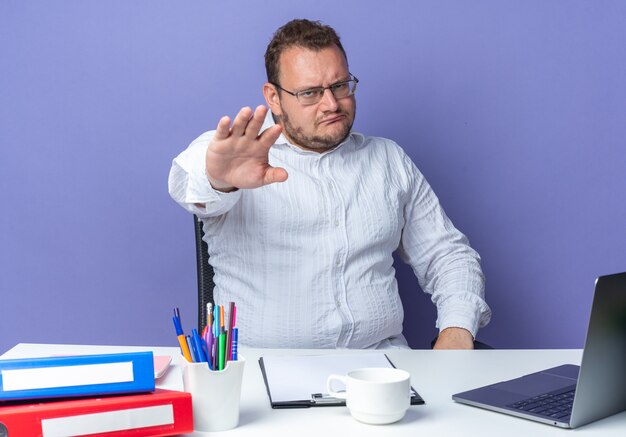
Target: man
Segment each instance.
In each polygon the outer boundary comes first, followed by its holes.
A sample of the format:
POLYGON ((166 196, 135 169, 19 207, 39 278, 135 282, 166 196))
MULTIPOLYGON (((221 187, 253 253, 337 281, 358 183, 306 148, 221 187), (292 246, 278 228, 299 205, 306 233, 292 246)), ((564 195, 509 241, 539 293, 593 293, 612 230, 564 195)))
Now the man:
POLYGON ((277 30, 264 55, 268 79, 262 91, 271 113, 263 106, 242 109, 231 123, 230 117, 221 117, 215 131, 204 133, 174 160, 169 179, 170 194, 181 206, 202 218, 214 274, 216 302, 237 301, 241 344, 258 347, 349 348, 408 347, 402 333, 403 311, 397 288, 392 253, 396 250, 411 265, 424 291, 430 293, 437 308, 440 333, 435 348, 472 348, 476 331, 490 321, 490 310, 484 300, 484 282, 477 253, 469 247, 467 240, 449 221, 428 184, 407 155, 392 141, 351 132, 356 110, 355 93, 358 79, 349 72, 347 57, 336 32, 328 26, 306 20, 293 20, 277 30))

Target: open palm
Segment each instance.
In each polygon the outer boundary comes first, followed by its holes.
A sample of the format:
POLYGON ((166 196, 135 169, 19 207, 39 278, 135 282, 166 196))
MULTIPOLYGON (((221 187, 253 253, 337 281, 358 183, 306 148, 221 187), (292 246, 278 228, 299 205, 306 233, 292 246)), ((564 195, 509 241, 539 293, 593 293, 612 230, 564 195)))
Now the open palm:
POLYGON ((237 188, 256 188, 272 183, 285 181, 288 175, 285 169, 270 166, 268 160, 269 150, 280 134, 282 128, 277 124, 259 134, 268 109, 264 106, 258 106, 254 112, 248 107, 242 108, 235 118, 232 127, 229 116, 222 117, 219 122, 214 136, 208 147, 206 154, 206 168, 207 176, 213 188, 223 191, 227 191, 237 188))

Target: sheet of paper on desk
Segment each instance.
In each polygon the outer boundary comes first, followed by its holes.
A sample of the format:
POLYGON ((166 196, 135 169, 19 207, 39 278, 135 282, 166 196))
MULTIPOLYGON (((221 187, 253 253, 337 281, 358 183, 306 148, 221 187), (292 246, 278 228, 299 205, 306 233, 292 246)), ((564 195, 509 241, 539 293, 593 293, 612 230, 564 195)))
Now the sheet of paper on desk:
POLYGON ((292 356, 263 356, 263 360, 267 381, 273 402, 288 402, 296 400, 310 400, 313 393, 326 393, 326 382, 329 374, 345 374, 354 369, 368 367, 393 367, 384 353, 360 353, 358 354, 339 354, 292 356))
POLYGON ((172 356, 154 356, 154 370, 155 378, 161 378, 167 371, 172 360, 172 356))

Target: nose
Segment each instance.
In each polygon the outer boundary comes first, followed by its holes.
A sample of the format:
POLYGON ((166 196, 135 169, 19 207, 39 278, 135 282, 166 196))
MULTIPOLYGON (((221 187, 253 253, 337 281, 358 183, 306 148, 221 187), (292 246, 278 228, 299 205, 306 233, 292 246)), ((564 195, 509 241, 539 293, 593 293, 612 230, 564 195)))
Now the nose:
POLYGON ((324 111, 333 112, 338 109, 338 104, 337 100, 329 88, 325 90, 320 103, 324 111))

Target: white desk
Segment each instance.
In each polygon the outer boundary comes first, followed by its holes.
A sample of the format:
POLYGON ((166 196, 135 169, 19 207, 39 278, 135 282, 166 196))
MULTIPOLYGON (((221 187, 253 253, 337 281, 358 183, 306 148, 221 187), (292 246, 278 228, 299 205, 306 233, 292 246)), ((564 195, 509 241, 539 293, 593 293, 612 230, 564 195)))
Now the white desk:
MULTIPOLYGON (((392 425, 378 426, 361 424, 350 417, 345 407, 323 407, 303 409, 273 410, 270 405, 257 359, 262 355, 293 354, 349 353, 361 351, 283 350, 243 348, 240 353, 247 359, 242 391, 240 422, 239 428, 222 433, 200 434, 193 435, 257 436, 280 436, 284 435, 311 436, 423 436, 550 436, 567 435, 574 432, 578 435, 623 436, 626 431, 626 411, 575 430, 565 430, 456 403, 450 399, 452 394, 564 363, 580 364, 581 350, 489 350, 469 351, 391 350, 385 351, 396 366, 411 372, 412 384, 425 400, 427 405, 411 407, 402 421, 392 425)), ((173 365, 157 385, 162 388, 182 390, 181 372, 177 360, 178 348, 149 347, 18 344, 0 358, 17 358, 63 354, 121 352, 137 350, 152 350, 158 355, 174 355, 173 365)))

